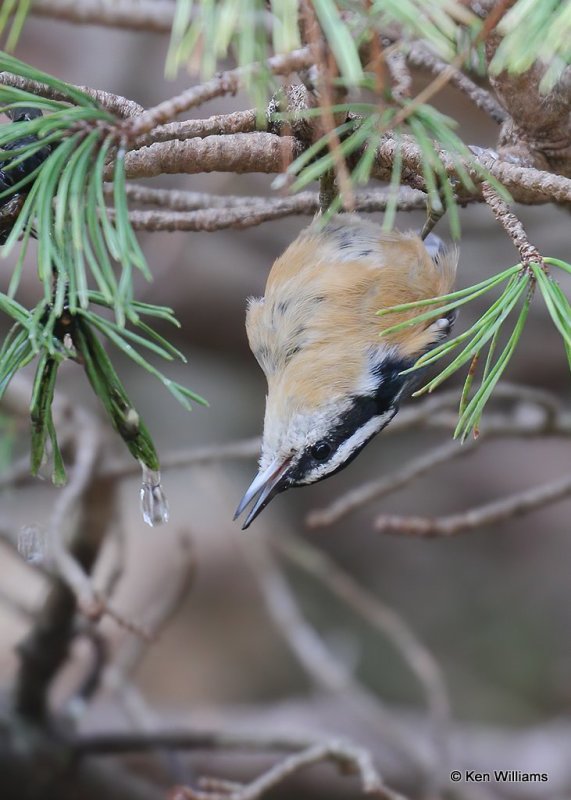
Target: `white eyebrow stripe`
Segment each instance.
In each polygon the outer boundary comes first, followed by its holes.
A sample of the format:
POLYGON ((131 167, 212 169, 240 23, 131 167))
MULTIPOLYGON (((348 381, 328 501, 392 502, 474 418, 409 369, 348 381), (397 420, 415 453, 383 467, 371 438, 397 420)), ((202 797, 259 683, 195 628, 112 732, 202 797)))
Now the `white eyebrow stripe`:
POLYGON ((396 408, 391 408, 383 414, 372 417, 339 446, 331 458, 322 464, 319 464, 304 476, 303 483, 311 483, 322 477, 332 472, 345 463, 354 451, 364 445, 370 438, 381 430, 392 418, 396 413, 396 408))

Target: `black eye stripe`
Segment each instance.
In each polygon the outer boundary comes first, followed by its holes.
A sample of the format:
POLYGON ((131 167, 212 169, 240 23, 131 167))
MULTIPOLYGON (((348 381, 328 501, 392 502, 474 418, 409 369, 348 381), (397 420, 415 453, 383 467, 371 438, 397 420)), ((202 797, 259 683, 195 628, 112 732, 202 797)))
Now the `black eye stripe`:
MULTIPOLYGON (((354 397, 351 407, 342 415, 338 419, 337 424, 327 433, 327 439, 316 443, 307 449, 300 458, 295 466, 294 471, 290 476, 290 480, 295 484, 296 478, 300 479, 305 475, 311 473, 316 467, 318 462, 325 464, 331 461, 339 447, 374 417, 380 416, 388 411, 388 406, 381 411, 375 397, 360 396, 354 397), (326 445, 330 448, 325 458, 316 458, 314 448, 320 445, 326 445)), ((370 439, 375 435, 376 431, 363 444, 347 457, 345 461, 333 471, 327 473, 328 476, 334 474, 352 461, 370 439)))
POLYGON ((318 467, 320 463, 325 466, 333 461, 338 449, 374 418, 380 418, 378 429, 372 431, 370 436, 351 451, 342 463, 314 480, 334 474, 349 464, 376 433, 388 424, 398 409, 398 400, 403 388, 411 382, 410 376, 403 376, 399 374, 413 364, 411 359, 387 358, 371 370, 378 379, 376 389, 369 395, 357 395, 351 398, 351 404, 344 413, 337 417, 334 424, 323 439, 309 446, 297 461, 288 475, 289 486, 304 484, 306 476, 311 476, 318 467), (313 451, 315 447, 324 443, 330 447, 330 452, 322 458, 317 458, 313 451))

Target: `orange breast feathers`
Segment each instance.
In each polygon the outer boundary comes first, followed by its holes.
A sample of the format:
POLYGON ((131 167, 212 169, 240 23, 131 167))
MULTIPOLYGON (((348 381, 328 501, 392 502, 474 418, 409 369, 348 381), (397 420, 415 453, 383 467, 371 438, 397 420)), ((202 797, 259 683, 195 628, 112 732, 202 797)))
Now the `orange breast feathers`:
POLYGON ((419 312, 413 311, 378 317, 375 312, 389 306, 425 299, 449 292, 453 284, 457 265, 457 252, 453 250, 440 254, 433 261, 417 234, 397 232, 382 233, 378 225, 355 215, 347 214, 335 218, 325 226, 314 223, 304 230, 273 265, 269 274, 264 299, 250 299, 246 322, 250 346, 267 377, 270 390, 285 381, 290 388, 292 380, 302 393, 309 392, 330 396, 355 389, 372 346, 396 347, 402 356, 414 356, 423 352, 438 338, 427 322, 382 339, 378 336, 383 329, 415 316, 419 312))

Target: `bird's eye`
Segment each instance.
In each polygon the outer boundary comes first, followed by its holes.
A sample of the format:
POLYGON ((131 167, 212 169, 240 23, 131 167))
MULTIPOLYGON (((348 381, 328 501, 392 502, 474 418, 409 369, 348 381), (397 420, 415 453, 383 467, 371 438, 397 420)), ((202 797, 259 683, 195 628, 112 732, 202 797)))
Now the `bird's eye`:
POLYGON ((331 445, 324 441, 316 443, 310 450, 311 455, 315 460, 319 461, 323 461, 327 459, 331 453, 332 449, 331 445))

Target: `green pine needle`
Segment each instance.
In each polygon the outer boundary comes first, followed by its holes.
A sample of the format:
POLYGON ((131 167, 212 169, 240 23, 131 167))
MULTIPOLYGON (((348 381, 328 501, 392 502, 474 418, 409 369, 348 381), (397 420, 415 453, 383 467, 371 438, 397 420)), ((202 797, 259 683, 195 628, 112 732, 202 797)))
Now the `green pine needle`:
POLYGON ((151 275, 130 223, 125 188, 124 150, 120 126, 114 117, 81 92, 4 54, 0 54, 0 68, 48 85, 65 94, 73 104, 42 99, 23 90, 0 85, 0 108, 39 108, 45 115, 0 125, 0 163, 7 174, 14 173, 14 183, 0 194, 0 201, 19 191, 24 201, 0 252, 4 257, 19 249, 9 285, 8 295, 0 294, 0 310, 16 321, 0 349, 0 398, 15 373, 38 356, 38 362, 31 404, 32 430, 31 456, 34 475, 45 457, 46 445, 50 440, 53 466, 52 480, 59 485, 65 482, 65 470, 51 413, 58 363, 67 358, 79 359, 84 365, 91 384, 133 455, 150 469, 158 469, 158 459, 152 440, 129 400, 99 340, 96 331, 164 384, 175 398, 189 410, 191 402, 207 404, 200 396, 166 377, 139 352, 140 348, 171 362, 175 357, 185 362, 184 355, 140 317, 161 319, 179 327, 171 309, 133 300, 133 272, 139 269, 148 280, 151 275), (37 263, 44 296, 35 309, 27 310, 14 299, 19 287, 26 250, 32 235, 37 236, 37 263), (108 163, 114 162, 113 190, 114 214, 110 218, 103 190, 105 171, 108 163), (94 305, 114 310, 114 321, 91 310, 94 305), (35 169, 25 168, 34 157, 35 169))
MULTIPOLYGON (((449 364, 420 389, 415 392, 415 396, 430 392, 468 363, 470 367, 461 391, 459 421, 454 435, 463 441, 471 433, 477 434, 483 410, 509 363, 523 331, 536 284, 540 291, 553 322, 562 338, 568 362, 571 369, 571 304, 554 278, 539 265, 533 263, 529 270, 519 263, 475 285, 443 296, 399 305, 380 310, 377 315, 383 317, 394 313, 411 311, 417 309, 421 312, 411 318, 381 331, 383 337, 416 325, 426 325, 443 314, 483 295, 502 283, 507 282, 501 294, 467 330, 429 350, 417 360, 413 366, 401 374, 408 374, 437 362, 462 346, 461 350, 449 364), (499 340, 506 321, 521 302, 521 307, 514 327, 506 345, 498 357, 494 360, 499 340), (477 363, 487 347, 487 355, 479 386, 471 400, 470 395, 475 378, 477 363)), ((545 263, 571 273, 571 265, 558 259, 544 258, 545 263)))
POLYGON ((14 51, 19 38, 25 21, 31 6, 32 0, 4 0, 0 9, 0 42, 5 33, 7 34, 4 46, 7 51, 14 51))
POLYGON ((507 344, 489 373, 482 382, 478 390, 461 415, 454 433, 454 438, 459 438, 464 441, 481 418, 483 410, 495 387, 505 370, 520 338, 528 313, 532 296, 528 294, 523 304, 515 326, 507 344))

